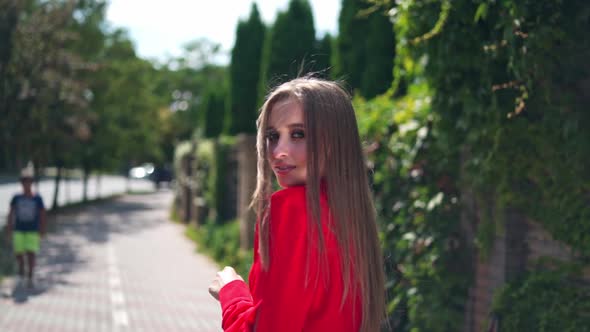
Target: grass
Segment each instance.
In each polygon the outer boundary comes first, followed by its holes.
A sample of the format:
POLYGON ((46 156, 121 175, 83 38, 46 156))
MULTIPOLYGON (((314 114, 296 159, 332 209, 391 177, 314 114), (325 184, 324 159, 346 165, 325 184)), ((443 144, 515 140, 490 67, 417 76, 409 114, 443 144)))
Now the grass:
POLYGON ((175 204, 171 204, 171 206, 169 214, 169 219, 175 223, 180 224, 185 224, 180 221, 180 217, 176 208, 175 204))
POLYGON ((195 243, 196 251, 210 257, 217 263, 220 268, 224 266, 231 266, 247 281, 253 255, 252 249, 244 250, 240 248, 240 229, 238 220, 234 220, 223 223, 216 223, 210 220, 196 228, 194 225, 187 225, 181 221, 177 210, 173 204, 170 211, 170 220, 177 224, 181 224, 185 226, 185 236, 195 243))
POLYGON ((217 262, 220 267, 225 266, 232 266, 246 281, 252 262, 252 249, 244 250, 240 248, 240 232, 239 221, 234 220, 222 224, 216 223, 210 221, 198 228, 190 225, 186 227, 185 235, 195 243, 198 252, 208 255, 217 262))
POLYGON ((154 193, 154 191, 152 190, 132 190, 132 191, 125 193, 128 195, 142 195, 154 193))

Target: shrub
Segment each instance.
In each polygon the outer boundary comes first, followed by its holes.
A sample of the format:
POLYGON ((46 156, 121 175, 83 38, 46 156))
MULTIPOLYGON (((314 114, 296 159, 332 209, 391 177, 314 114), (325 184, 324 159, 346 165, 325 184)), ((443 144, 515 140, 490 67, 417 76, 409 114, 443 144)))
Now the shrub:
POLYGON ((232 266, 246 281, 252 262, 252 249, 245 251, 239 248, 240 238, 240 228, 239 221, 233 220, 223 224, 219 224, 209 220, 198 228, 189 226, 186 231, 187 236, 197 243, 199 251, 209 255, 222 266, 232 266))

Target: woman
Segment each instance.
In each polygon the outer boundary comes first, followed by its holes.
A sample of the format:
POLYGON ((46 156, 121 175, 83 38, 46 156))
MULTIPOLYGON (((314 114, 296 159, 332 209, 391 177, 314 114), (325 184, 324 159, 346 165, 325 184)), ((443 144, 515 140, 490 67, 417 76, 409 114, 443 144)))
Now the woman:
POLYGON ((223 331, 363 331, 378 331, 384 314, 384 278, 382 256, 379 244, 374 210, 354 112, 349 95, 335 83, 313 78, 298 78, 279 86, 270 94, 262 108, 257 123, 258 178, 252 204, 256 209, 258 218, 256 229, 253 264, 249 277, 249 287, 230 266, 218 273, 208 291, 221 302, 223 314, 223 331), (271 195, 273 172, 281 189, 271 195))

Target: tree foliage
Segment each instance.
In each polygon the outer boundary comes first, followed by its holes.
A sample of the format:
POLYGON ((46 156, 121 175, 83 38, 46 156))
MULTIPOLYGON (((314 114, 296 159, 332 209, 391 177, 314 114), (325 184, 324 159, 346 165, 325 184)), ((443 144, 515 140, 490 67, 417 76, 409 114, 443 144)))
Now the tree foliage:
MULTIPOLYGON (((205 39, 199 39, 187 44, 183 53, 179 57, 170 59, 167 63, 157 69, 157 75, 155 79, 155 93, 171 113, 168 118, 170 122, 169 130, 165 132, 162 141, 163 150, 166 154, 166 160, 171 160, 175 144, 181 140, 187 140, 193 137, 197 131, 203 132, 205 126, 204 105, 207 92, 211 89, 225 88, 227 77, 227 67, 211 63, 212 59, 216 58, 219 52, 219 44, 205 39)), ((220 119, 224 119, 224 114, 219 114, 220 119)))
POLYGON ((307 0, 291 0, 287 10, 278 14, 273 26, 268 33, 264 44, 263 57, 263 61, 261 67, 261 77, 259 89, 260 100, 270 86, 274 86, 306 73, 306 63, 315 50, 315 31, 312 11, 307 0))
POLYGON ((320 39, 316 41, 315 51, 313 55, 312 53, 311 60, 312 60, 310 69, 318 74, 318 77, 329 78, 332 70, 331 60, 332 58, 334 38, 328 33, 320 39))
POLYGON ((365 62, 361 68, 361 73, 359 91, 365 98, 372 98, 387 91, 393 78, 393 67, 395 52, 395 40, 392 25, 387 15, 380 10, 376 10, 367 17, 368 32, 365 42, 365 62))
POLYGON ((253 4, 250 15, 247 21, 239 21, 236 32, 236 41, 231 56, 231 62, 229 72, 229 113, 226 117, 225 132, 232 135, 243 132, 246 133, 254 133, 256 129, 255 124, 257 116, 257 103, 259 82, 262 53, 265 31, 265 27, 261 20, 256 4, 253 4))
POLYGON ((137 56, 132 42, 123 30, 109 28, 105 21, 106 0, 44 1, 0 1, 0 44, 0 102, 3 121, 0 122, 0 168, 12 171, 32 159, 39 166, 51 165, 83 168, 87 171, 96 170, 117 171, 136 163, 170 161, 175 141, 190 137, 198 123, 200 102, 209 85, 215 85, 225 80, 225 69, 211 64, 219 49, 219 44, 200 39, 186 45, 185 54, 160 67, 137 56), (174 99, 178 92, 182 99, 174 99))
MULTIPOLYGON (((462 328, 467 292, 471 285, 472 255, 480 253, 483 260, 497 232, 510 227, 501 216, 507 208, 514 209, 543 225, 555 238, 569 245, 583 262, 590 248, 587 198, 590 192, 588 173, 586 169, 590 138, 585 128, 590 120, 584 106, 589 102, 585 91, 590 73, 586 59, 590 53, 590 43, 583 33, 589 27, 590 7, 583 1, 430 1, 407 1, 389 3, 397 39, 393 88, 386 95, 366 101, 357 99, 362 131, 373 150, 369 158, 375 166, 374 177, 377 206, 381 217, 391 299, 389 310, 393 329, 401 331, 456 331, 462 328), (483 211, 479 223, 460 217, 472 196, 483 211), (406 95, 390 100, 402 79, 409 83, 406 95), (477 234, 476 239, 464 237, 471 230, 477 234)), ((538 301, 529 301, 527 296, 514 296, 498 311, 507 315, 506 327, 501 323, 500 329, 534 331, 533 325, 519 324, 518 317, 548 317, 548 324, 568 319, 568 326, 585 326, 584 317, 572 321, 576 313, 587 312, 586 302, 575 302, 564 311, 549 313, 543 299, 571 295, 571 288, 547 278, 540 281, 530 278, 513 286, 512 291, 519 292, 533 283, 538 301)))
POLYGON ((81 73, 90 69, 92 65, 68 47, 76 36, 71 26, 72 15, 77 8, 74 2, 42 2, 14 2, 6 14, 11 16, 7 23, 16 25, 6 29, 12 30, 11 38, 7 39, 6 52, 3 56, 3 89, 1 98, 3 106, 3 144, 5 154, 14 155, 13 159, 22 164, 25 158, 45 163, 54 161, 63 162, 65 158, 59 148, 70 147, 78 140, 85 138, 86 132, 83 128, 87 126, 89 116, 83 112, 88 103, 85 93, 86 85, 80 78, 81 73))
POLYGON ((359 12, 367 7, 361 0, 343 0, 341 4, 341 9, 338 21, 339 32, 337 37, 335 50, 332 61, 334 66, 334 70, 333 74, 335 79, 344 79, 352 88, 357 88, 361 86, 363 67, 366 61, 364 47, 360 46, 365 44, 368 31, 368 25, 366 19, 360 17, 359 12))
POLYGON ((590 306, 590 293, 587 285, 576 281, 580 276, 579 267, 565 266, 556 271, 539 268, 532 271, 504 286, 495 296, 493 306, 494 315, 500 319, 499 328, 503 331, 511 332, 524 331, 587 331, 590 326, 590 317, 587 313, 590 306))
POLYGON ((342 0, 342 7, 339 17, 339 31, 334 54, 332 58, 334 69, 332 76, 336 79, 343 79, 355 90, 359 92, 364 98, 371 98, 385 92, 390 85, 393 75, 393 60, 395 53, 395 40, 391 23, 380 5, 372 4, 365 0, 342 0))
POLYGON ((203 125, 203 133, 204 137, 211 138, 221 135, 223 131, 224 119, 226 105, 225 105, 227 93, 225 85, 211 86, 204 94, 203 99, 203 103, 201 107, 201 111, 203 115, 202 123, 203 125))
POLYGON ((161 157, 158 147, 159 133, 159 126, 158 103, 154 96, 154 74, 150 63, 136 57, 130 40, 123 31, 116 31, 107 40, 107 45, 101 63, 100 69, 93 81, 95 90, 92 106, 98 117, 97 125, 94 129, 94 135, 91 140, 91 147, 96 149, 95 161, 103 161, 104 165, 110 168, 123 166, 118 161, 128 164, 139 163, 148 160, 159 161, 161 157))

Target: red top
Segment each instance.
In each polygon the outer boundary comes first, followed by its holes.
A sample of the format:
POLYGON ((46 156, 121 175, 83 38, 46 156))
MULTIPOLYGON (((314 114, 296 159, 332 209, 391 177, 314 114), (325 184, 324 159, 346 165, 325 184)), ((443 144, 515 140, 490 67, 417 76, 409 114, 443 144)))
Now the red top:
POLYGON ((351 331, 358 332, 360 327, 361 308, 359 297, 348 296, 342 308, 343 282, 340 264, 341 260, 335 235, 330 230, 331 220, 325 193, 321 194, 320 202, 323 230, 328 258, 328 266, 320 271, 329 271, 329 281, 327 285, 318 274, 318 249, 312 247, 308 274, 306 270, 308 258, 307 213, 304 186, 297 186, 275 192, 271 198, 270 231, 270 264, 267 271, 263 271, 258 253, 258 234, 255 235, 254 248, 254 260, 249 276, 250 287, 243 281, 235 280, 225 285, 219 292, 219 297, 222 308, 222 326, 224 331, 239 332, 253 331, 256 323, 256 332, 289 332, 293 331, 320 332, 333 331, 346 332, 351 331))

